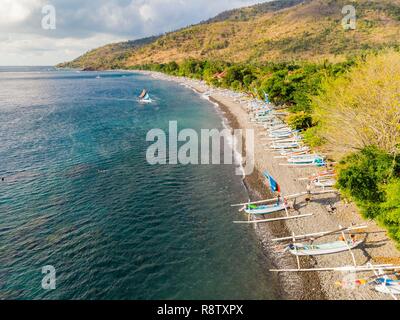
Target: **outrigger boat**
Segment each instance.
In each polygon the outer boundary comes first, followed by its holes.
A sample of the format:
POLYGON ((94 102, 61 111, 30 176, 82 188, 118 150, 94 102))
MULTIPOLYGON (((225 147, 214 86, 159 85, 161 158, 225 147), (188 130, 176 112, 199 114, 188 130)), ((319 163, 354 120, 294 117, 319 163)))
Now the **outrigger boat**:
POLYGON ((283 252, 289 251, 292 254, 296 256, 307 256, 324 255, 337 253, 346 251, 350 250, 359 246, 364 241, 356 241, 352 239, 348 240, 343 240, 319 244, 315 244, 313 243, 316 239, 324 237, 335 234, 342 234, 342 238, 346 239, 345 233, 366 228, 366 226, 351 227, 345 228, 339 226, 339 229, 331 231, 302 235, 297 236, 293 234, 291 237, 277 238, 271 241, 285 241, 290 240, 293 242, 287 246, 283 252), (306 239, 312 243, 299 243, 295 241, 301 239, 306 239))
POLYGON ((319 187, 324 188, 331 187, 335 186, 336 182, 336 180, 334 179, 326 179, 318 178, 314 180, 312 182, 315 187, 319 187))
POLYGON ((232 205, 233 206, 245 206, 238 211, 245 211, 248 215, 249 219, 246 221, 234 221, 235 224, 252 224, 265 223, 277 221, 296 219, 312 216, 312 213, 308 214, 290 215, 288 210, 289 208, 287 204, 285 203, 287 199, 297 197, 303 194, 296 194, 298 195, 293 195, 286 197, 284 202, 282 203, 271 205, 267 205, 253 206, 257 204, 271 202, 280 200, 282 198, 276 198, 259 201, 232 205), (251 216, 270 214, 281 211, 285 211, 287 216, 272 218, 264 219, 250 220, 251 216))
POLYGON ((293 136, 297 136, 298 138, 298 132, 297 130, 293 131, 289 130, 284 130, 280 131, 275 131, 271 132, 268 134, 266 135, 270 138, 287 138, 293 136))
POLYGON ((325 166, 326 164, 323 157, 322 156, 314 155, 302 155, 298 156, 293 156, 287 159, 288 163, 284 164, 280 164, 278 165, 282 165, 305 166, 319 166, 317 167, 325 166))
POLYGON ((270 145, 269 146, 270 149, 277 149, 275 150, 284 149, 290 149, 302 147, 301 146, 299 142, 282 142, 280 143, 273 143, 270 145))
POLYGON ((304 147, 295 148, 287 150, 278 150, 279 154, 282 156, 287 157, 291 157, 292 155, 296 155, 296 154, 300 155, 301 154, 306 153, 310 150, 309 147, 303 146, 304 147))
POLYGON ((292 254, 298 256, 307 256, 324 255, 337 253, 346 251, 350 249, 354 249, 364 242, 362 241, 351 241, 344 242, 346 241, 337 241, 328 243, 320 244, 306 244, 300 243, 290 244, 286 249, 292 254))
POLYGON ((296 135, 290 135, 286 137, 276 137, 272 138, 268 137, 263 138, 263 140, 267 140, 274 143, 291 142, 299 142, 303 139, 300 136, 296 135))
POLYGON ((331 178, 335 176, 335 174, 334 170, 325 170, 316 173, 310 176, 305 178, 302 178, 296 179, 300 181, 304 180, 308 180, 312 181, 318 179, 322 179, 331 178))
POLYGON ((139 98, 139 102, 142 103, 152 103, 153 101, 150 97, 147 91, 144 89, 138 98, 139 98))
MULTIPOLYGON (((342 281, 336 282, 337 285, 342 286, 350 287, 361 286, 373 286, 375 291, 385 294, 390 294, 394 300, 398 300, 396 296, 400 294, 400 280, 394 280, 388 277, 392 274, 397 275, 399 273, 395 272, 389 274, 385 274, 382 269, 375 270, 375 267, 372 271, 374 272, 374 276, 366 278, 356 279, 352 281, 342 281)), ((367 264, 367 266, 372 266, 371 264, 367 264)))
POLYGON ((400 295, 400 281, 398 280, 394 280, 390 279, 386 276, 384 276, 384 277, 376 279, 375 282, 379 284, 374 287, 376 291, 381 293, 395 295, 400 295))
MULTIPOLYGON (((397 300, 395 295, 400 293, 399 281, 393 281, 383 274, 384 270, 389 271, 400 270, 400 266, 395 266, 391 264, 387 264, 373 265, 369 263, 361 266, 357 265, 352 249, 360 245, 361 241, 355 241, 353 242, 346 239, 345 232, 349 232, 355 230, 364 228, 364 226, 346 228, 338 227, 341 229, 327 232, 323 232, 305 235, 293 235, 289 237, 274 239, 272 241, 284 241, 292 239, 293 243, 287 250, 294 250, 290 253, 296 254, 297 264, 297 268, 293 269, 270 269, 271 272, 343 272, 347 272, 352 273, 373 271, 378 278, 377 285, 375 288, 376 291, 387 294, 391 294, 393 298, 397 300), (353 265, 333 267, 301 268, 299 256, 306 255, 331 254, 340 252, 348 250, 351 255, 353 261, 353 265), (296 244, 296 240, 301 239, 311 239, 315 240, 316 238, 334 234, 341 233, 344 241, 340 241, 323 245, 317 245, 304 250, 301 244, 296 244), (379 275, 377 272, 379 269, 379 275), (303 254, 305 252, 308 254, 303 254)), ((365 280, 361 281, 357 280, 356 283, 368 283, 365 280)))
POLYGON ((247 205, 244 209, 245 212, 249 214, 258 215, 270 214, 273 213, 285 210, 287 209, 287 204, 283 203, 285 202, 281 202, 276 204, 270 205, 258 205, 258 206, 253 204, 247 205))
POLYGON ((298 148, 297 151, 280 152, 281 155, 279 156, 274 156, 274 158, 279 159, 285 158, 289 158, 293 156, 300 155, 304 155, 308 153, 309 149, 307 148, 306 147, 303 151, 302 148, 298 148))
POLYGON ((311 162, 317 160, 322 160, 325 158, 316 154, 307 154, 309 155, 305 155, 293 156, 288 159, 289 162, 297 163, 300 162, 300 163, 307 162, 311 162))

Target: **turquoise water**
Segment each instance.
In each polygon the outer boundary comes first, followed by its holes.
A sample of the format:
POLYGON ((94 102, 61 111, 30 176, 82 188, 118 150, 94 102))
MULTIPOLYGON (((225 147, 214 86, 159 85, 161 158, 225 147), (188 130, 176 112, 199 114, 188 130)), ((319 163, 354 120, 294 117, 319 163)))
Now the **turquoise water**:
POLYGON ((8 299, 278 299, 275 281, 268 272, 268 261, 263 254, 252 229, 247 226, 234 225, 231 221, 246 218, 228 205, 247 199, 240 177, 236 176, 232 165, 182 165, 150 166, 145 159, 146 150, 150 143, 145 141, 146 133, 153 128, 168 129, 168 120, 178 120, 178 128, 222 128, 221 119, 213 105, 193 92, 176 84, 127 73, 86 73, 51 71, 47 68, 0 68, 0 176, 6 179, 0 183, 0 298, 8 299), (41 268, 50 264, 56 268, 56 290, 44 290, 41 286, 42 277, 41 268), (149 88, 156 103, 145 106, 138 104, 135 97, 144 88, 149 88))

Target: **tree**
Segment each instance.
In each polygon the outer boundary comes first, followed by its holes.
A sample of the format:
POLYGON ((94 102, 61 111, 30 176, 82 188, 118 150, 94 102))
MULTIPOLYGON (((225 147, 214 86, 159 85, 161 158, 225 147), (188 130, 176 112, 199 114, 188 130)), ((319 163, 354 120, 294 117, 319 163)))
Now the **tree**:
POLYGON ((345 76, 332 81, 325 82, 322 87, 322 93, 318 96, 313 98, 314 107, 317 118, 321 123, 324 129, 324 136, 337 151, 347 152, 353 150, 358 150, 370 145, 374 145, 392 155, 399 154, 400 134, 400 54, 394 51, 387 51, 383 54, 368 56, 365 62, 354 68, 345 76))

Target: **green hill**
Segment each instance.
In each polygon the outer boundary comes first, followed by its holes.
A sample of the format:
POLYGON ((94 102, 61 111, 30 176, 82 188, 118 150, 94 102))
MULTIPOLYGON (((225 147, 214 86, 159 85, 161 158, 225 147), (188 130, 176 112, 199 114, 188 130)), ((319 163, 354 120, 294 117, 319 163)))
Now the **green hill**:
POLYGON ((149 38, 123 43, 112 44, 91 51, 71 62, 59 66, 68 67, 96 69, 125 68, 150 63, 161 63, 184 60, 188 58, 218 60, 241 62, 257 62, 291 60, 322 60, 339 61, 350 54, 355 54, 365 50, 400 46, 400 0, 280 0, 272 2, 268 2, 249 7, 227 11, 207 21, 156 37, 149 38), (349 4, 355 5, 357 16, 357 30, 344 30, 341 22, 343 18, 342 7, 349 4))

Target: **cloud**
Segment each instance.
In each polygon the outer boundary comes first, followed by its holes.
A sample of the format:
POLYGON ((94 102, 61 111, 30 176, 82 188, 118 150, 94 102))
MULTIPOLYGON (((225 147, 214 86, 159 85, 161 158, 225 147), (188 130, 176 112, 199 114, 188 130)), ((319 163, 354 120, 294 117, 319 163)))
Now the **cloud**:
POLYGON ((51 64, 66 60, 72 59, 90 49, 107 43, 123 40, 130 40, 163 33, 205 20, 227 9, 250 5, 260 2, 262 0, 99 0, 95 1, 87 0, 0 0, 0 65, 17 63, 22 52, 33 59, 31 63, 51 64), (56 30, 45 30, 40 26, 43 18, 42 7, 49 4, 56 8, 56 30), (40 57, 35 58, 35 53, 40 52, 40 57), (49 59, 48 63, 43 59, 49 59), (3 46, 7 43, 7 47, 3 46))
POLYGON ((1 11, 0 12, 0 27, 5 26, 11 26, 15 24, 22 23, 27 19, 34 9, 40 6, 40 1, 36 0, 22 0, 18 1, 12 0, 0 0, 1 11))

